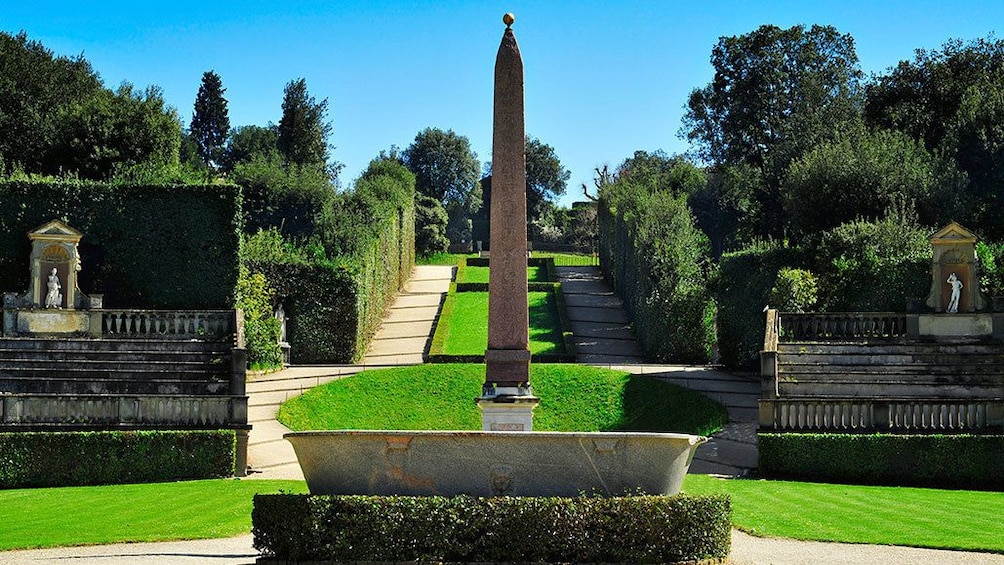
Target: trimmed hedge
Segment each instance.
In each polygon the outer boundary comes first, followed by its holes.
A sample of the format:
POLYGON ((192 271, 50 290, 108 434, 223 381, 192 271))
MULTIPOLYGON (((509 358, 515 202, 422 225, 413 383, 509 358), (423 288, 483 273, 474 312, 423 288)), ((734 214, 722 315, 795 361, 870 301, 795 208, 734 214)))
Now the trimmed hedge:
POLYGON ((775 304, 769 304, 771 294, 778 280, 778 273, 783 269, 803 266, 803 254, 798 250, 775 243, 762 243, 740 251, 727 253, 721 257, 714 285, 714 292, 718 307, 717 332, 720 361, 729 368, 755 369, 759 367, 759 353, 763 347, 766 319, 763 310, 765 306, 779 307, 775 304))
POLYGON ((857 484, 998 490, 1004 489, 1004 435, 930 435, 761 433, 758 437, 759 471, 764 477, 857 484))
POLYGON ((705 363, 711 359, 714 342, 714 318, 715 306, 709 291, 704 270, 708 249, 707 237, 696 228, 685 199, 668 192, 650 193, 643 187, 619 180, 601 190, 599 205, 599 255, 605 276, 624 303, 640 346, 648 357, 661 362, 705 363))
POLYGON ((255 548, 276 562, 324 560, 339 562, 371 561, 376 562, 430 561, 435 562, 667 563, 724 558, 729 554, 731 505, 728 496, 638 496, 615 498, 469 497, 381 497, 363 496, 265 495, 255 495, 252 517, 255 548))
POLYGON ((209 430, 205 431, 112 431, 90 432, 18 432, 0 433, 0 489, 161 482, 234 476, 236 442, 234 430, 209 430))
POLYGON ((352 363, 361 359, 395 295, 405 284, 415 263, 415 218, 414 177, 398 164, 375 162, 357 183, 355 192, 337 197, 317 239, 297 246, 273 230, 261 231, 247 239, 244 252, 244 264, 250 274, 262 273, 275 294, 275 299, 283 304, 287 321, 287 339, 291 347, 291 363, 352 363))
POLYGON ((29 287, 31 245, 27 237, 28 232, 53 219, 60 219, 84 234, 79 246, 83 268, 78 276, 82 292, 104 294, 105 307, 200 309, 233 307, 239 269, 242 195, 240 187, 229 184, 195 185, 134 185, 78 181, 0 180, 0 291, 23 292, 29 287))

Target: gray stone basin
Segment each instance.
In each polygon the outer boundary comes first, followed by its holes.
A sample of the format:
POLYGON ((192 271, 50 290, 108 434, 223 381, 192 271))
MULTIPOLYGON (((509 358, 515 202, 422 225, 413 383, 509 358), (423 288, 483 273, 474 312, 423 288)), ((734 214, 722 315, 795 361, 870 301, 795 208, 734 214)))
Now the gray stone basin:
POLYGON ((657 495, 677 494, 696 450, 707 438, 693 435, 662 433, 617 433, 446 431, 293 431, 283 436, 292 443, 311 494, 380 495, 569 496, 588 494, 611 496, 642 493, 657 495))

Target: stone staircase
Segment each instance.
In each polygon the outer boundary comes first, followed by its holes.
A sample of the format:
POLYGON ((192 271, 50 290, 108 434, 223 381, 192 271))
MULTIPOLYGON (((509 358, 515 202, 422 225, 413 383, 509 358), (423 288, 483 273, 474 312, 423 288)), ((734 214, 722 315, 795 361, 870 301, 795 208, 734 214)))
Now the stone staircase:
POLYGON ((184 341, 13 338, 0 339, 0 392, 14 394, 57 394, 198 395, 225 395, 229 393, 231 366, 231 348, 220 342, 184 341))
POLYGON ((777 383, 779 396, 851 397, 864 396, 883 398, 949 398, 960 399, 1004 397, 1004 347, 1001 343, 946 342, 928 342, 904 340, 900 342, 791 342, 778 344, 777 383))
POLYGON ((996 314, 969 316, 919 315, 881 313, 788 314, 769 310, 761 359, 762 397, 759 407, 759 426, 762 431, 806 431, 916 433, 972 433, 997 432, 1004 429, 1004 346, 996 314), (976 328, 982 320, 987 331, 980 335, 966 335, 956 329, 961 324, 976 328), (941 329, 934 335, 929 328, 941 329))

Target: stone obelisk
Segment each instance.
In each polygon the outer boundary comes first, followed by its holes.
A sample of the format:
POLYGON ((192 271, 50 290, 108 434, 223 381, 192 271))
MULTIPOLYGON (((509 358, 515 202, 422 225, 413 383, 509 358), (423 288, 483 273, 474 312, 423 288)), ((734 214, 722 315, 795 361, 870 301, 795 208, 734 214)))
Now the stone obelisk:
POLYGON ((503 18, 506 28, 496 58, 494 98, 490 256, 488 348, 485 354, 486 378, 478 404, 482 411, 483 431, 530 431, 532 427, 532 411, 539 401, 533 394, 529 379, 530 353, 529 349, 528 310, 524 102, 523 65, 518 45, 511 27, 515 17, 507 13, 503 18))

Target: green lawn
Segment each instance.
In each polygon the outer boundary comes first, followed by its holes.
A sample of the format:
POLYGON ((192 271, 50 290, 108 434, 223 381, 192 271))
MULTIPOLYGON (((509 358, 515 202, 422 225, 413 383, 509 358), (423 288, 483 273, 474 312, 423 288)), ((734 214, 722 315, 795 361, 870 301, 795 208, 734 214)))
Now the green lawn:
POLYGON ((688 475, 682 489, 689 494, 729 493, 732 499, 734 526, 758 536, 855 543, 895 545, 964 550, 1004 552, 1004 493, 897 487, 879 487, 781 481, 719 479, 703 475, 688 475))
POLYGON ((0 508, 4 517, 0 522, 0 550, 129 542, 160 541, 230 537, 250 533, 252 500, 255 493, 306 492, 306 484, 301 481, 234 480, 230 479, 166 483, 37 489, 0 490, 0 508))
MULTIPOLYGON (((488 323, 488 292, 458 292, 450 295, 448 305, 444 305, 437 328, 437 343, 442 343, 442 350, 435 353, 449 355, 483 355, 487 347, 488 323)), ((543 354, 558 355, 565 354, 564 340, 554 295, 549 292, 529 292, 529 347, 532 354, 539 355, 543 354)))
MULTIPOLYGON (((473 266, 466 266, 463 270, 463 281, 458 278, 457 283, 485 283, 489 282, 489 267, 473 266)), ((527 266, 528 282, 547 282, 546 272, 544 268, 537 266, 527 266)))
MULTIPOLYGON (((294 430, 327 429, 391 429, 476 430, 481 428, 480 412, 472 399, 480 393, 485 376, 485 366, 477 364, 428 364, 424 365, 368 371, 315 388, 284 403, 279 412, 279 420, 294 430)), ((647 377, 592 367, 563 364, 532 364, 531 382, 541 402, 534 414, 534 429, 538 431, 659 431, 707 434, 719 429, 728 419, 722 405, 694 392, 647 377)))

